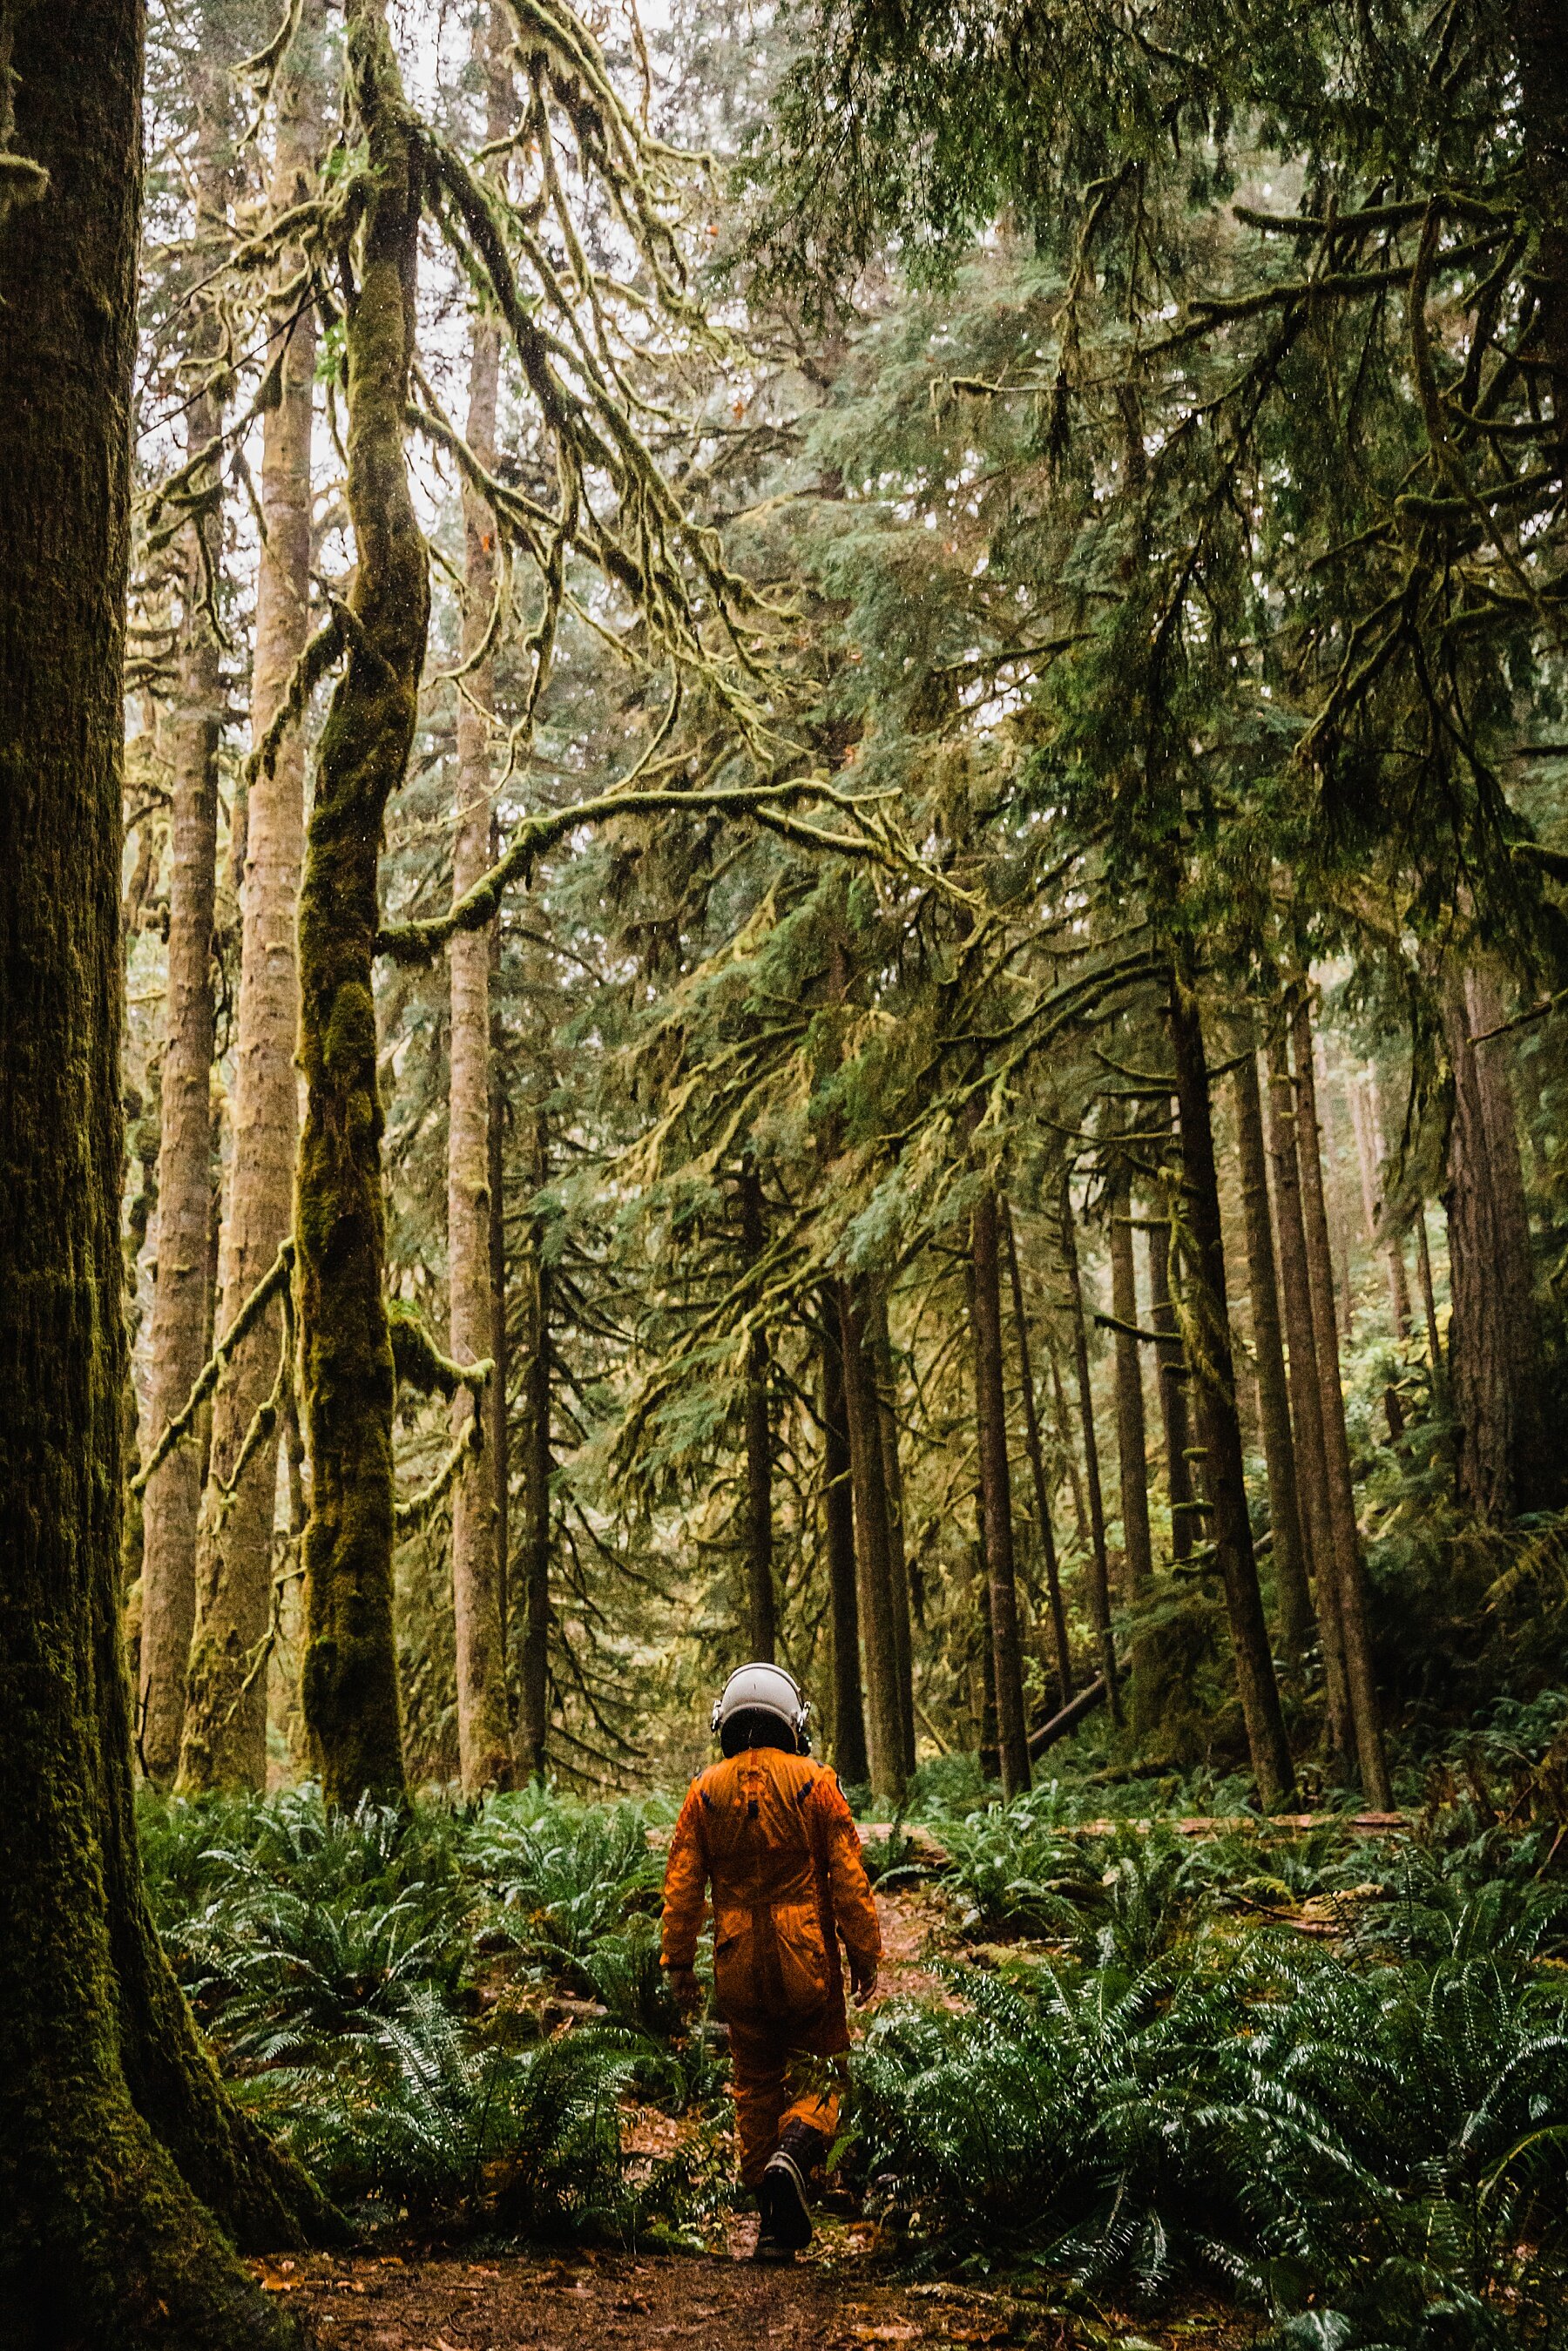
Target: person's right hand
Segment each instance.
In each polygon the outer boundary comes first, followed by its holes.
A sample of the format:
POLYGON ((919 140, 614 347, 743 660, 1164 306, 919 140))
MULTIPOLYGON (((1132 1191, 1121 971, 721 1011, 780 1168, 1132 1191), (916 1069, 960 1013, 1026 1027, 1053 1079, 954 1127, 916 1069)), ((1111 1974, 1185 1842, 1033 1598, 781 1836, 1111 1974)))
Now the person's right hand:
POLYGON ((692 2014, 702 2006, 704 1995, 700 1982, 694 1970, 690 1968, 672 1968, 669 1971, 671 1989, 677 2004, 684 2014, 692 2014))
POLYGON ((874 1959, 862 1959, 852 1954, 851 1959, 852 1987, 854 2003, 859 2008, 864 2008, 876 1992, 878 1979, 878 1965, 874 1959))

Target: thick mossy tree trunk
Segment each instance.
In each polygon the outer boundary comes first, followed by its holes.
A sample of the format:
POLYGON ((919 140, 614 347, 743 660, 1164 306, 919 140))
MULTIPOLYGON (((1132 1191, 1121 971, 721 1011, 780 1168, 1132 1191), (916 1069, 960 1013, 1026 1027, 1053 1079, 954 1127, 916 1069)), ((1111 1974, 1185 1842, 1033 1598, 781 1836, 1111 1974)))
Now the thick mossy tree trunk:
POLYGON ((850 1786, 864 1786, 870 1780, 862 1682, 851 1454, 837 1291, 830 1287, 821 1293, 819 1307, 822 1333, 822 1505, 832 1633, 834 1762, 841 1780, 850 1786))
POLYGON ((1064 1173, 1060 1193, 1060 1217, 1063 1263, 1068 1281, 1091 1535, 1090 1611, 1096 1635, 1101 1672, 1106 1680, 1109 1710, 1113 1721, 1121 1721, 1121 1705, 1111 1615, 1109 1563, 1082 1280, 1069 1182, 1064 1173))
POLYGON ((1540 1405, 1542 1373, 1530 1237, 1513 1102, 1500 1040, 1482 1041, 1506 1017, 1490 975, 1473 972, 1450 977, 1442 995, 1442 1018, 1453 1080, 1453 1108, 1448 1135, 1447 1194, 1452 1304, 1448 1351, 1453 1402, 1459 1428, 1460 1494, 1479 1516, 1500 1524, 1521 1510, 1543 1507, 1551 1498, 1540 1405))
POLYGON ((1260 1089, 1255 1052, 1244 1050, 1237 1065, 1235 1092, 1253 1336, 1257 1363, 1261 1426, 1269 1491, 1280 1647, 1291 1675, 1299 1676, 1313 1631, 1312 1603, 1305 1551, 1285 1364, 1269 1191, 1260 1089))
POLYGON ((1210 1111, 1209 1083, 1198 1000, 1189 979, 1174 971, 1168 1008, 1179 1113, 1186 1215, 1193 1246, 1186 1280, 1193 1332, 1190 1348, 1199 1430, 1206 1458, 1210 1533, 1225 1593, 1239 1690, 1253 1770, 1264 1806, 1277 1805, 1292 1792, 1294 1779, 1257 1574, 1245 1489, 1241 1434, 1236 1402, 1220 1210, 1210 1111))
POLYGON ((838 1291, 846 1422, 850 1440, 860 1624, 864 1650, 871 1782, 876 1796, 894 1801, 902 1796, 904 1782, 902 1712, 898 1694, 898 1656, 894 1628, 885 1472, 866 1296, 866 1277, 855 1275, 840 1282, 838 1291))
MULTIPOLYGON (((196 1604, 180 1766, 183 1790, 264 1789, 267 1771, 267 1647, 271 1616, 277 1435, 275 1407, 261 1438, 246 1447, 255 1416, 267 1408, 277 1374, 283 1315, 272 1304, 229 1356, 214 1395, 209 1468, 197 1549, 196 1604)), ((225 1332, 275 1259, 291 1228, 297 1132, 298 989, 294 933, 303 855, 305 748, 301 731, 291 726, 254 774, 246 803, 240 978, 233 1092, 233 1139, 217 1324, 225 1332)), ((314 312, 295 295, 272 323, 279 337, 277 395, 265 420, 260 506, 267 528, 259 557, 251 708, 251 741, 261 746, 285 698, 308 634, 311 547, 311 439, 316 347, 314 312)), ((280 79, 270 208, 276 217, 306 198, 313 183, 322 139, 320 0, 310 0, 280 79)), ((300 256, 286 256, 279 283, 292 278, 300 256)))
MULTIPOLYGON (((216 878, 218 750, 226 700, 215 607, 222 552, 221 475, 210 465, 197 466, 189 486, 196 507, 183 538, 183 620, 172 732, 170 895, 158 1198, 157 1273, 147 1333, 151 1364, 149 1438, 154 1444, 186 1402, 208 1353, 212 1317, 210 1256, 213 1213, 211 1077, 215 1022, 213 957, 216 878)), ((159 1785, 171 1783, 178 1767, 195 1607, 197 1546, 203 1481, 202 1447, 189 1440, 172 1450, 149 1482, 143 1499, 139 1744, 144 1769, 159 1785)), ((194 186, 199 238, 221 230, 227 196, 225 78, 198 63, 194 186)), ((216 442, 222 410, 211 385, 213 327, 198 308, 192 363, 198 380, 185 412, 186 465, 216 442)))
MULTIPOLYGON (((495 1322, 491 1269, 491 1105, 490 935, 482 931, 459 931, 447 945, 450 1005, 447 1233, 451 1353, 458 1363, 472 1364, 490 1356, 495 1322)), ((460 1777, 465 1796, 512 1786, 514 1778, 493 1475, 484 1454, 468 1454, 454 1490, 452 1551, 460 1777)), ((463 660, 469 669, 457 706, 456 803, 453 858, 453 899, 460 900, 488 869, 491 829, 490 720, 495 679, 486 652, 498 572, 495 518, 466 479, 464 487, 466 597, 462 632, 463 660)), ((472 326, 465 439, 486 473, 495 470, 500 347, 498 323, 480 313, 472 326)), ((474 47, 487 84, 486 140, 505 136, 508 82, 500 51, 502 12, 495 7, 476 19, 474 47)), ((460 1392, 453 1402, 453 1443, 460 1442, 473 1412, 472 1398, 460 1392)))
POLYGON ((123 619, 127 551, 142 21, 133 0, 86 0, 74 11, 32 7, 6 27, 12 79, 0 92, 0 1156, 7 1211, 0 1226, 0 1679, 6 1693, 0 1751, 0 2330, 19 2351, 69 2345, 223 2351, 291 2340, 287 2321, 257 2293, 229 2246, 295 2243, 320 2208, 310 2188, 229 2103, 162 1955, 144 1900, 132 1819, 131 1705, 119 1625, 124 1280, 120 1236, 120 890, 123 619))
POLYGON ((1012 1502, 1009 1454, 1000 1301, 999 1221, 997 1195, 988 1186, 977 1197, 971 1211, 972 1328, 977 1435, 994 1677, 999 1774, 1005 1799, 1029 1790, 1030 1776, 1015 1566, 1012 1502))
MULTIPOLYGON (((542 1228, 537 1217, 530 1218, 521 1283, 524 1414, 522 1590, 523 1632, 519 1656, 520 1761, 529 1779, 543 1779, 548 1768, 550 1607, 549 1579, 551 1529, 552 1424, 550 1270, 544 1254, 542 1228)), ((529 1187, 536 1195, 549 1179, 549 1143, 547 1113, 541 1105, 530 1113, 529 1187)))
MULTIPOLYGON (((773 1559, 773 1448, 771 1417, 771 1364, 767 1332, 758 1325, 747 1339, 744 1403, 744 1419, 747 1479, 745 1521, 745 1604, 746 1644, 751 1659, 772 1662, 777 1651, 777 1614, 773 1559)), ((739 1183, 742 1249, 748 1267, 759 1265, 767 1243, 761 1181, 749 1163, 742 1171, 739 1183)))
MULTIPOLYGON (((1124 1599, 1134 1609, 1149 1599, 1153 1583, 1153 1552, 1148 1492, 1146 1427, 1140 1349, 1130 1174, 1124 1154, 1119 1155, 1107 1195, 1108 1237, 1112 1279, 1119 1484, 1124 1545, 1124 1599)), ((1156 1726, 1161 1708, 1156 1681, 1156 1650, 1145 1638, 1133 1646, 1131 1714, 1135 1735, 1145 1739, 1156 1726)))
POLYGON ((379 917, 379 863, 387 800, 404 775, 416 717, 429 607, 426 552, 410 496, 404 454, 404 408, 413 354, 423 159, 403 99, 395 59, 377 0, 347 0, 350 86, 368 153, 370 184, 346 328, 349 415, 347 498, 358 552, 347 657, 320 740, 300 900, 301 1060, 308 1094, 298 1174, 296 1225, 307 1443, 311 1463, 311 1505, 305 1537, 305 1636, 300 1699, 312 1758, 329 1803, 351 1805, 365 1794, 401 1799, 405 1786, 392 1612, 394 1367, 383 1286, 385 1237, 372 958, 379 917))
POLYGON ((1385 1810, 1392 1801, 1373 1665, 1367 1614, 1364 1563, 1357 1523, 1341 1376, 1333 1266, 1322 1177, 1311 1018, 1304 992, 1297 996, 1291 1024, 1296 1088, 1296 1140, 1328 1475, 1329 1514, 1335 1552, 1340 1621, 1354 1748, 1364 1790, 1371 1803, 1385 1810))

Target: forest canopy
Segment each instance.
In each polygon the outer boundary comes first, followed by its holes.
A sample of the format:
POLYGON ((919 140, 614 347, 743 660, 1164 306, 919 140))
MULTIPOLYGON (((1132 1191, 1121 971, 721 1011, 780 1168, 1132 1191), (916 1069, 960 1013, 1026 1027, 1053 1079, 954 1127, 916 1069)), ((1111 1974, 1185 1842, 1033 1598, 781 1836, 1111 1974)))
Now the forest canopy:
POLYGON ((547 0, 84 1, 0 0, 0 1051, 9 1229, 0 1289, 4 1862, 15 1921, 0 1930, 0 2284, 51 2282, 28 2344, 284 2342, 237 2259, 438 2214, 526 2234, 698 2229, 712 2184, 647 2185, 601 2105, 713 2118, 725 2082, 659 1984, 648 1867, 731 1667, 777 1659, 896 1889, 929 1878, 949 1988, 888 2003, 856 2050, 844 2192, 882 2196, 891 2241, 939 2265, 962 2238, 1153 2310, 1194 2281, 1321 2346, 1560 2341, 1559 1850, 1568 1850, 1568 46, 1552 0, 803 1, 745 10, 547 0), (1327 2042, 1362 2040, 1403 2094, 1431 2066, 1449 1965, 1486 1967, 1488 2072, 1528 2084, 1493 2143, 1458 2091, 1419 2256, 1397 2234, 1401 2129, 1337 2107, 1327 2042), (1040 2113, 1115 2137, 1110 2047, 1069 2082, 1115 1990, 1141 2115, 1166 2115, 1186 2026, 1230 2137, 1089 2158, 1009 2215, 1009 2160, 936 2119, 994 2096, 1022 2147, 1040 2113), (1286 2074, 1337 2187, 1271 2137, 1270 2192, 1322 2224, 1289 2246, 1234 2165, 1286 2074), (1325 1947, 1319 1976, 1236 1927, 1247 1907, 1325 1947))

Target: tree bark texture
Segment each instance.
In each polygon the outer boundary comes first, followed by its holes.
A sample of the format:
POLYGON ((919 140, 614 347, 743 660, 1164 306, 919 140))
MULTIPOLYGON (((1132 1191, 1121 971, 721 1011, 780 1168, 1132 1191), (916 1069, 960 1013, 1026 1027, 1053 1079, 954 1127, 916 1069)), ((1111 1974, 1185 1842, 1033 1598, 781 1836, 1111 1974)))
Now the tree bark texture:
POLYGON ((158 2345, 174 2351, 284 2345, 290 2332, 236 2262, 229 2243, 287 2245, 322 2209, 310 2188, 229 2103, 161 1951, 143 1896, 132 1813, 131 1708, 121 1648, 120 1603, 124 1280, 119 1225, 121 972, 119 933, 124 600, 129 538, 131 369, 133 350, 142 16, 131 0, 89 0, 74 10, 29 8, 11 26, 14 106, 0 104, 10 204, 0 231, 0 1678, 7 1693, 0 1754, 0 2313, 16 2351, 158 2345))
POLYGON ((1028 1790, 1030 1781, 1016 1580, 1000 1301, 999 1220, 997 1194, 990 1187, 982 1191, 971 1209, 972 1308, 975 1384, 981 1490, 984 1507, 984 1543, 989 1599, 999 1773, 1005 1799, 1028 1790))
POLYGON ((1286 1029, 1273 1029, 1266 1048, 1269 1076, 1269 1146, 1273 1173, 1289 1388, 1303 1535, 1313 1576, 1313 1597, 1324 1670, 1331 1765, 1338 1774, 1350 1771, 1354 1739, 1341 1614, 1336 1542, 1329 1508, 1328 1467, 1298 1148, 1296 1101, 1286 1029))
POLYGON ((1260 1089, 1255 1053, 1246 1051, 1237 1066, 1235 1092, 1254 1343, 1257 1360, 1261 1429, 1269 1488, 1280 1648, 1293 1672, 1298 1672, 1313 1635, 1313 1612, 1301 1518, 1285 1365, 1269 1191, 1260 1089))
MULTIPOLYGON (((519 1664, 522 1763, 530 1779, 544 1779, 548 1767, 550 1608, 549 1583, 552 1468, 550 1270, 545 1259, 540 1220, 530 1213, 522 1283, 525 1423, 523 1479, 523 1631, 519 1664)), ((537 1194, 549 1179, 549 1145, 547 1113, 541 1104, 528 1113, 531 1131, 531 1190, 537 1194)))
POLYGON ((1101 1669, 1106 1679, 1108 1709, 1114 1723, 1122 1720, 1119 1684, 1111 1618, 1109 1564, 1082 1280, 1069 1182, 1064 1173, 1059 1199, 1063 1262, 1069 1287, 1091 1535, 1090 1589, 1091 1616, 1097 1635, 1101 1669))
POLYGON ((1071 1650, 1035 1395, 1028 1326, 1014 1226, 1010 1209, 1004 1205, 1002 1215, 1019 1366, 1020 1394, 1023 1405, 1042 1567, 1046 1582, 1060 1692, 1058 1707, 1066 1705, 1074 1694, 1071 1650))
POLYGON ((1482 1518, 1500 1523, 1550 1499, 1539 1403, 1542 1376, 1539 1329, 1533 1294, 1531 1252, 1514 1111, 1500 1040, 1478 1042, 1505 1017, 1491 975, 1473 971, 1449 977, 1442 994, 1442 1018, 1455 1089, 1448 1140, 1447 1193, 1452 1303, 1448 1355, 1453 1404, 1460 1432, 1459 1478, 1462 1499, 1482 1518))
MULTIPOLYGON (((777 1653, 777 1616, 773 1558, 773 1453, 770 1397, 771 1368, 768 1334, 760 1326, 754 1328, 747 1339, 744 1408, 747 1469, 745 1613, 747 1647, 751 1659, 772 1662, 777 1653)), ((764 1203, 759 1178, 748 1164, 740 1176, 742 1246, 747 1265, 758 1265, 765 1249, 764 1203)))
MULTIPOLYGON (((495 1321, 491 1270, 490 933, 475 929, 454 935, 447 947, 450 1001, 447 1219, 450 1344, 454 1360, 469 1364, 490 1357, 495 1321)), ((452 1548, 459 1767, 465 1795, 512 1786, 514 1779, 493 1471, 484 1454, 469 1452, 454 1489, 452 1548)), ((468 671, 458 697, 456 799, 453 857, 453 898, 460 899, 488 869, 491 836, 489 717, 495 694, 491 662, 483 657, 498 575, 495 521, 467 478, 463 486, 465 569, 461 651, 468 671)), ((501 333, 495 319, 476 311, 471 329, 466 442, 488 473, 495 465, 501 333)), ((495 5, 477 18, 473 43, 487 85, 486 139, 504 137, 507 120, 503 9, 495 5)), ((472 1398, 460 1391, 452 1405, 452 1440, 457 1444, 472 1418, 472 1398)))
POLYGON ((829 1289, 821 1294, 823 1426, 823 1531, 827 1562, 833 1648, 833 1739, 835 1768, 845 1785, 864 1786, 870 1778, 862 1694, 852 1464, 837 1289, 829 1289))
MULTIPOLYGON (((248 795, 242 891, 242 945, 233 1092, 233 1136, 217 1324, 226 1332, 290 1232, 297 1137, 298 987, 294 933, 303 857, 305 747, 300 730, 291 727, 253 778, 248 795)), ((184 1790, 265 1789, 267 1773, 267 1642, 271 1619, 277 1441, 275 1427, 256 1446, 233 1483, 254 1416, 266 1406, 276 1378, 283 1318, 274 1304, 233 1353, 214 1394, 209 1468, 197 1548, 196 1603, 180 1769, 184 1790)), ((272 324, 282 343, 278 397, 265 417, 261 489, 266 534, 259 559, 251 706, 251 742, 260 744, 283 701, 308 636, 311 548, 311 438, 316 346, 314 311, 294 301, 272 324)), ((277 216, 309 194, 323 138, 319 45, 325 10, 312 0, 281 75, 270 209, 277 216)), ((286 282, 299 260, 286 255, 278 276, 286 282)))
POLYGON ((413 344, 421 175, 389 37, 377 0, 348 0, 349 77, 371 170, 359 286, 347 319, 349 503, 358 557, 351 606, 355 628, 320 742, 300 902, 301 1056, 308 1098, 298 1173, 296 1228, 311 1506, 305 1539, 305 1645, 300 1697, 312 1757, 329 1803, 352 1805, 364 1794, 400 1799, 405 1786, 392 1614, 394 1369, 383 1285, 385 1238, 372 956, 379 914, 379 861, 387 801, 404 776, 416 716, 429 608, 426 555, 409 491, 404 457, 404 404, 413 344))
POLYGON ((1289 1797, 1294 1783, 1255 1563, 1245 1489, 1240 1426, 1237 1412, 1218 1191, 1201 1017, 1196 993, 1181 974, 1172 974, 1170 1024, 1179 1109, 1186 1215, 1193 1245, 1186 1270, 1193 1333, 1191 1350, 1198 1424, 1207 1463, 1210 1529, 1225 1593, 1239 1694, 1252 1766, 1266 1807, 1289 1797))
POLYGON ((1292 1018, 1297 1104, 1296 1136, 1327 1463, 1329 1515, 1334 1549, 1340 1619, 1354 1749, 1365 1793, 1375 1806, 1385 1810, 1393 1801, 1385 1754, 1367 1620, 1364 1564, 1357 1526, 1340 1370, 1333 1271, 1322 1172, 1311 1016, 1304 994, 1298 994, 1292 1018))
MULTIPOLYGON (((171 857, 156 1278, 147 1331, 151 1363, 149 1438, 154 1444, 184 1405, 206 1359, 211 1311, 210 1249, 213 1140, 211 1082, 215 1023, 213 960, 216 876, 218 751, 226 698, 214 609, 223 547, 220 477, 204 468, 192 482, 199 502, 183 535, 183 611, 172 748, 171 857)), ((197 1537, 202 1501, 203 1447, 199 1435, 175 1447, 148 1484, 143 1498, 140 1750, 148 1777, 166 1787, 177 1773, 195 1608, 197 1537)), ((198 62, 194 185, 199 228, 207 235, 225 217, 227 191, 223 78, 198 62)), ((213 443, 221 427, 221 404, 204 381, 211 344, 211 324, 197 316, 193 364, 204 375, 185 412, 187 460, 213 443)))
POLYGON ((841 1280, 838 1289, 846 1423, 850 1440, 860 1624, 864 1653, 871 1784, 876 1796, 897 1801, 904 1789, 902 1717, 897 1690, 897 1651, 894 1630, 884 1461, 863 1275, 841 1280))

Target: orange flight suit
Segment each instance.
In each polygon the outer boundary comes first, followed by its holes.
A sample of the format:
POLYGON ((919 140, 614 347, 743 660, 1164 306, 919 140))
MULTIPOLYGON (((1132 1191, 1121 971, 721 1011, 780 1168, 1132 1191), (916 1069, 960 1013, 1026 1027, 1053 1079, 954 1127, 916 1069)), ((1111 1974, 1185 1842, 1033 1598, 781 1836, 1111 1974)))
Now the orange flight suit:
POLYGON ((858 1967, 868 1970, 881 1955, 881 1932, 852 1817, 831 1770, 801 1756, 761 1746, 709 1767, 692 1785, 673 1834, 664 1887, 663 1959, 666 1969, 692 1967, 709 1885, 714 1908, 716 2005, 729 2028, 744 2184, 757 2189, 786 2123, 800 2121, 831 2139, 839 2115, 834 2061, 849 2048, 839 1937, 858 1967))

